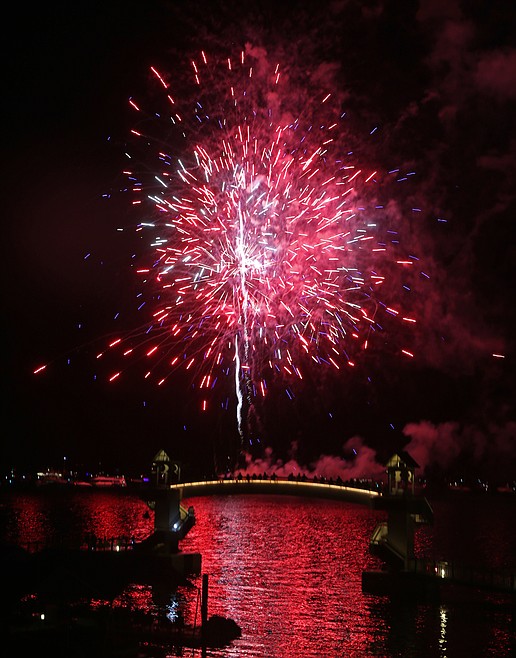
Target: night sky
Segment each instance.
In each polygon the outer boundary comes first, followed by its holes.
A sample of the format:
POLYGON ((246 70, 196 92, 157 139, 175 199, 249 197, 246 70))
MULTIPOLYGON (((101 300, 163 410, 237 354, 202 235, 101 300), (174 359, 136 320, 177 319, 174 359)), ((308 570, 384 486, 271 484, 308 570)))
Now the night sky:
POLYGON ((137 288, 130 256, 142 246, 129 231, 121 233, 116 228, 134 226, 141 219, 120 190, 125 142, 132 124, 127 100, 132 96, 146 97, 151 64, 174 75, 189 54, 240 52, 246 45, 289 70, 310 70, 345 104, 356 143, 385 170, 401 166, 417 172, 407 200, 423 210, 407 232, 430 278, 414 305, 418 318, 414 360, 403 360, 381 349, 354 371, 334 377, 316 372, 293 402, 280 395, 268 407, 253 447, 253 457, 262 457, 266 448, 269 461, 292 458, 307 466, 321 457, 382 462, 396 449, 406 446, 428 473, 446 471, 508 480, 516 478, 515 352, 516 188, 516 8, 504 1, 427 0, 419 2, 325 0, 313 3, 281 2, 94 2, 65 6, 49 3, 15 13, 4 21, 3 135, 6 332, 4 343, 7 359, 1 465, 23 469, 61 464, 65 454, 74 464, 138 470, 162 447, 196 471, 208 471, 238 444, 233 412, 198 413, 198 396, 180 372, 161 390, 134 376, 111 385, 94 356, 110 336, 134 324, 137 288), (42 377, 31 374, 42 362, 49 365, 42 377), (126 309, 114 326, 114 314, 126 309))

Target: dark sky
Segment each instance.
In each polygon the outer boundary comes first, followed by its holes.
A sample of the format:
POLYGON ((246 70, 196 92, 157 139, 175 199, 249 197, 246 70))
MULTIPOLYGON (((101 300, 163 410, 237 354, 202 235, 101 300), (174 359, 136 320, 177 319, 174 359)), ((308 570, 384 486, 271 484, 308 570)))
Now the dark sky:
POLYGON ((178 2, 46 4, 15 13, 4 22, 5 64, 3 80, 4 218, 7 365, 2 466, 47 466, 67 456, 76 463, 114 465, 146 464, 162 446, 188 463, 208 464, 236 440, 232 414, 198 415, 195 396, 182 378, 159 392, 134 379, 111 387, 95 362, 96 344, 114 331, 113 314, 121 307, 133 305, 136 287, 129 265, 134 243, 115 229, 134 225, 140 219, 120 193, 124 144, 130 125, 127 98, 146 93, 150 64, 172 73, 183 65, 185 54, 206 50, 239 52, 247 44, 284 63, 287 70, 310 69, 345 102, 352 121, 366 135, 373 126, 380 126, 378 141, 366 147, 383 163, 412 167, 418 172, 413 199, 424 208, 424 228, 412 236, 432 278, 416 307, 423 329, 417 333, 417 358, 408 365, 386 354, 371 366, 372 384, 362 372, 352 380, 314 381, 294 404, 276 403, 268 410, 262 446, 272 446, 272 460, 290 454, 306 465, 322 454, 353 457, 349 443, 373 447, 380 460, 405 443, 421 465, 516 477, 516 428, 514 375, 516 163, 516 11, 506 2, 468 2, 429 0, 411 3, 334 1, 311 3, 243 2, 178 2), (31 374, 40 363, 50 363, 43 378, 31 374))

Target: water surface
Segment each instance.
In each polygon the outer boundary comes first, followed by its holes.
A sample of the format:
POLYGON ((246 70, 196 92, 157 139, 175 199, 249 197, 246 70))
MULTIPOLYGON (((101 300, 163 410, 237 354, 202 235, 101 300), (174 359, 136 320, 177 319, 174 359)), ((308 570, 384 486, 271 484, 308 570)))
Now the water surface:
MULTIPOLYGON (((503 596, 466 590, 451 590, 441 602, 368 595, 361 590, 362 571, 381 566, 368 552, 368 543, 377 522, 385 517, 359 504, 281 496, 247 495, 202 497, 183 501, 194 506, 197 522, 181 545, 182 550, 202 553, 203 569, 209 578, 209 613, 234 619, 242 629, 242 637, 225 649, 207 651, 208 657, 290 658, 385 657, 511 657, 516 641, 515 601, 503 596)), ((92 531, 99 537, 134 536, 138 541, 152 532, 153 520, 144 502, 129 492, 78 490, 5 493, 0 496, 0 540, 23 544, 36 541, 52 542, 64 537, 80 538, 92 531)), ((431 500, 436 516, 434 525, 417 531, 416 551, 419 555, 455 559, 481 566, 516 567, 516 498, 460 497, 431 500)), ((192 579, 193 587, 171 592, 165 581, 160 587, 132 583, 110 605, 176 618, 180 610, 188 624, 200 619, 198 592, 202 582, 201 575, 192 579)))

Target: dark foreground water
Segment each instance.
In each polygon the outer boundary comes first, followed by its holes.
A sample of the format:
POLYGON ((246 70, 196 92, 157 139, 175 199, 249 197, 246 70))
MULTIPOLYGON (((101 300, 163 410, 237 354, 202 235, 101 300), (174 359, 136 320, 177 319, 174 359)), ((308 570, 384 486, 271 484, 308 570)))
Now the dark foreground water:
MULTIPOLYGON (((447 590, 440 602, 363 594, 360 580, 363 571, 381 566, 368 552, 368 541, 382 514, 356 504, 286 497, 248 496, 198 498, 183 502, 194 505, 197 523, 181 544, 182 550, 202 553, 203 572, 209 575, 209 613, 234 619, 242 629, 242 637, 224 649, 208 650, 206 656, 259 658, 416 657, 500 657, 516 655, 516 609, 510 596, 457 588, 447 590)), ((153 519, 138 496, 127 492, 82 490, 40 491, 22 493, 4 492, 0 494, 0 540, 23 544, 35 541, 49 542, 63 536, 79 538, 92 531, 98 537, 134 536, 139 541, 152 532, 153 519)), ((516 496, 458 495, 431 501, 435 514, 435 524, 417 531, 417 554, 487 567, 516 569, 516 496)), ((115 607, 125 607, 175 619, 180 611, 188 624, 199 618, 200 576, 192 579, 194 587, 171 592, 165 587, 131 584, 111 603, 115 607)), ((201 655, 187 648, 182 655, 201 655)), ((167 655, 180 655, 171 648, 167 655)))

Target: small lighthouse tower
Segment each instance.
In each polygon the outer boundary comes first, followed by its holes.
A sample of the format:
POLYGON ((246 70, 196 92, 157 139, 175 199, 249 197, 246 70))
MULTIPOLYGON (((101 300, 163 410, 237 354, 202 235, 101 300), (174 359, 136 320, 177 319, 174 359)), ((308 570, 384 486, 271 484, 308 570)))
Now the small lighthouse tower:
POLYGON ((179 489, 170 486, 179 483, 181 470, 179 462, 173 462, 164 450, 160 450, 155 456, 152 463, 151 486, 145 493, 146 502, 150 509, 154 511, 154 532, 142 543, 145 548, 161 554, 176 554, 179 550, 178 543, 188 532, 195 523, 195 517, 193 507, 185 508, 181 505, 181 495, 179 489))
POLYGON ((406 570, 414 556, 414 537, 416 528, 420 523, 433 523, 433 511, 426 498, 416 493, 415 488, 415 471, 419 464, 405 451, 398 451, 387 461, 386 468, 388 480, 387 487, 387 493, 373 500, 373 508, 387 511, 387 520, 379 524, 374 531, 370 544, 370 552, 383 560, 389 570, 397 571, 406 570))

